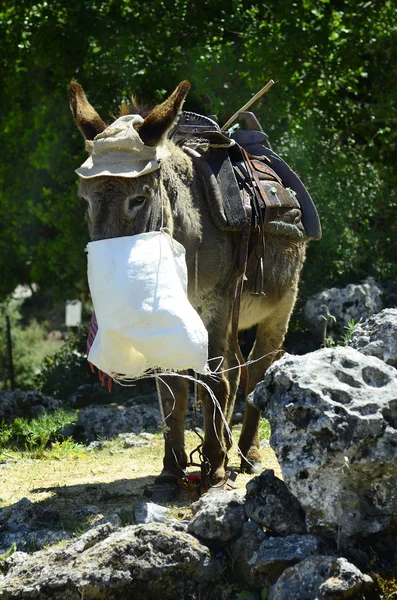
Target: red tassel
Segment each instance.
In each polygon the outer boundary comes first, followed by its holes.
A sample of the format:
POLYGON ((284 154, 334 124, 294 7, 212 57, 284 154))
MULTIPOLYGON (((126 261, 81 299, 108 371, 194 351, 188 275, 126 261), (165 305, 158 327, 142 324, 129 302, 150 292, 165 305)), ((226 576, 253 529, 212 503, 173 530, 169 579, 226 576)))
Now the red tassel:
POLYGON ((107 383, 108 390, 109 394, 112 390, 113 380, 110 376, 107 383))
POLYGON ((95 373, 95 369, 94 365, 90 362, 88 360, 88 363, 92 372, 95 373))

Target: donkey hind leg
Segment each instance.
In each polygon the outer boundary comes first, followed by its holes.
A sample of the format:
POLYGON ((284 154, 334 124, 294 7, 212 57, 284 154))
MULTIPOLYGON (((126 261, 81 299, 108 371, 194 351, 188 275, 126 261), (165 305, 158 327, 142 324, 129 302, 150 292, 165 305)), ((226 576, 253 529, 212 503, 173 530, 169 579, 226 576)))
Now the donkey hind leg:
POLYGON ((163 469, 161 473, 155 480, 155 485, 152 497, 153 502, 166 502, 171 500, 178 494, 179 488, 177 480, 183 476, 187 463, 187 456, 184 447, 185 415, 187 410, 189 385, 186 379, 175 377, 164 377, 159 383, 159 393, 165 419, 164 437, 165 443, 165 452, 163 462, 163 469))
MULTIPOLYGON (((217 404, 206 389, 200 384, 199 393, 203 409, 204 425, 204 436, 203 453, 211 465, 210 476, 212 483, 218 483, 225 475, 225 462, 227 451, 231 444, 225 428, 225 423, 229 411, 228 406, 229 401, 234 401, 230 392, 235 393, 236 383, 230 385, 227 372, 209 377, 205 376, 201 378, 212 391, 217 401, 217 404)), ((228 330, 226 310, 223 316, 223 323, 218 323, 218 336, 210 338, 209 345, 209 357, 223 356, 226 358, 225 365, 228 366, 229 342, 227 331, 228 330)))
POLYGON ((261 413, 247 401, 247 397, 255 388, 258 382, 262 380, 267 369, 278 356, 286 333, 295 298, 292 298, 284 299, 266 319, 258 324, 254 346, 249 356, 249 360, 258 360, 248 367, 249 376, 245 402, 244 419, 239 442, 239 448, 244 458, 241 459, 241 468, 254 474, 260 470, 261 458, 259 442, 258 427, 261 413))

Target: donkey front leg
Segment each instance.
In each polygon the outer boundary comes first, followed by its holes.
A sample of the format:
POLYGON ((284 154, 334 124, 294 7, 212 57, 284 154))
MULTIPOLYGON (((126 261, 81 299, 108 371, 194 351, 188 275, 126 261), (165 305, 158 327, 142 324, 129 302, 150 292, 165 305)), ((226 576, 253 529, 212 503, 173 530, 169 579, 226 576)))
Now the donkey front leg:
POLYGON ((158 389, 165 419, 164 428, 165 452, 163 462, 163 469, 161 473, 155 480, 155 488, 153 493, 152 500, 156 502, 165 502, 170 500, 177 495, 179 488, 177 480, 183 477, 187 462, 187 457, 184 446, 185 419, 188 403, 188 381, 182 378, 176 377, 165 377, 159 382, 158 389))
POLYGON ((241 468, 251 473, 255 473, 260 470, 261 456, 259 443, 258 426, 261 413, 247 401, 247 397, 255 388, 258 382, 262 380, 267 369, 280 354, 280 350, 282 346, 295 300, 295 293, 283 298, 268 317, 258 324, 254 346, 248 359, 254 361, 248 368, 249 375, 246 396, 243 425, 239 442, 239 448, 244 457, 241 461, 241 468))
MULTIPOLYGON (((211 467, 210 476, 212 483, 219 482, 225 475, 225 462, 227 451, 231 445, 226 428, 229 409, 229 402, 232 401, 230 385, 228 377, 223 373, 209 377, 203 377, 202 379, 212 391, 213 395, 208 392, 204 387, 200 386, 199 393, 203 408, 204 426, 205 434, 203 448, 203 454, 209 460, 211 467)), ((209 342, 209 357, 227 357, 229 346, 228 324, 222 322, 223 328, 218 321, 218 327, 212 329, 212 335, 209 342), (214 336, 216 331, 218 335, 214 336)), ((235 386, 233 386, 233 393, 235 393, 235 386)))

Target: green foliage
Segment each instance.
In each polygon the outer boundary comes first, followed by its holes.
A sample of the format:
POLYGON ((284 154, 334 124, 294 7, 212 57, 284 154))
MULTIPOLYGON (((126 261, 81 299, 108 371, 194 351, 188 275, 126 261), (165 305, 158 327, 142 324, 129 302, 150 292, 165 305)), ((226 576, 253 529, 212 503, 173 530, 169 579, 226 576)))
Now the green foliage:
MULTIPOLYGON (((34 419, 18 418, 8 425, 4 423, 0 424, 0 453, 8 448, 17 447, 24 448, 37 458, 42 457, 44 451, 50 442, 63 441, 64 437, 61 432, 66 426, 74 422, 76 418, 76 413, 71 411, 58 410, 53 413, 44 412, 34 419)), ((62 449, 62 444, 55 445, 55 450, 59 458, 66 454, 74 442, 68 441, 62 449)))
POLYGON ((350 319, 347 324, 344 328, 345 332, 342 337, 342 344, 345 346, 349 346, 351 339, 355 329, 358 324, 354 319, 350 319))
POLYGON ((87 241, 83 203, 77 199, 74 169, 85 159, 82 141, 72 122, 67 106, 66 85, 75 76, 84 86, 90 99, 106 120, 110 110, 115 115, 120 101, 132 92, 139 98, 156 103, 184 77, 194 84, 185 108, 206 114, 217 113, 223 123, 272 76, 279 83, 254 107, 274 146, 298 170, 318 205, 324 232, 323 240, 310 246, 304 277, 304 292, 313 292, 331 283, 342 283, 368 274, 388 279, 397 277, 397 185, 396 158, 397 80, 391 65, 397 52, 397 12, 391 0, 372 1, 360 0, 281 2, 270 0, 260 4, 244 0, 204 0, 200 2, 158 0, 149 3, 84 0, 80 2, 21 2, 3 4, 0 11, 1 128, 7 142, 3 147, 0 171, 0 298, 11 292, 18 283, 34 283, 61 296, 86 292, 84 247, 87 241))
POLYGON ((10 385, 9 374, 9 365, 6 330, 6 313, 10 319, 15 384, 17 389, 25 390, 34 389, 34 383, 41 364, 45 357, 52 354, 61 346, 62 342, 58 340, 47 340, 48 326, 39 323, 33 319, 28 326, 23 326, 20 308, 22 301, 13 300, 0 304, 0 389, 9 389, 10 385))
POLYGON ((271 429, 270 424, 268 420, 262 417, 259 421, 258 431, 260 440, 264 439, 269 440, 271 435, 271 429))
POLYGON ((88 364, 86 354, 86 347, 88 331, 88 326, 82 326, 77 333, 71 335, 68 341, 63 345, 59 351, 51 356, 46 357, 35 380, 35 386, 46 395, 50 395, 60 399, 67 399, 70 394, 76 391, 76 388, 80 385, 97 381, 97 377, 91 371, 88 364))
MULTIPOLYGON (((14 541, 8 551, 3 554, 0 555, 0 561, 2 561, 10 557, 17 549, 16 543, 14 541)), ((1 572, 1 568, 0 566, 0 570, 1 572)))

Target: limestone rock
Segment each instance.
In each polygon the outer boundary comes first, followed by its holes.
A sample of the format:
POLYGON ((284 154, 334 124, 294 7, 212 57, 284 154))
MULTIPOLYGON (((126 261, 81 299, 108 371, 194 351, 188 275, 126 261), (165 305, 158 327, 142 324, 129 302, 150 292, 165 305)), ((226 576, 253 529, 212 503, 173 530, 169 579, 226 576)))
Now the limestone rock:
POLYGON ((263 532, 257 524, 250 522, 244 525, 243 534, 233 544, 231 550, 235 572, 248 587, 259 588, 274 583, 285 569, 309 556, 318 554, 321 550, 321 542, 313 535, 293 535, 282 537, 273 537, 263 532))
POLYGON ((25 391, 0 391, 0 422, 11 423, 16 417, 30 418, 38 416, 43 411, 53 412, 58 409, 65 406, 62 401, 49 396, 44 396, 41 392, 25 391))
POLYGON ((19 598, 41 600, 79 600, 83 597, 98 600, 124 600, 128 598, 138 598, 142 600, 174 600, 178 598, 195 598, 201 593, 204 598, 210 584, 220 577, 220 565, 210 557, 209 551, 190 535, 161 524, 129 526, 110 533, 112 527, 108 524, 107 529, 103 526, 87 533, 65 547, 36 552, 21 563, 12 564, 5 575, 0 575, 0 600, 8 600, 19 598))
POLYGON ((345 559, 327 556, 317 556, 308 558, 285 570, 276 583, 270 589, 269 600, 316 600, 340 600, 346 598, 359 600, 363 598, 362 594, 373 589, 374 583, 370 577, 361 573, 357 568, 345 559))
POLYGON ((324 349, 302 356, 286 355, 269 369, 254 393, 253 403, 264 412, 270 422, 272 433, 270 442, 278 458, 286 485, 299 500, 306 514, 306 521, 309 531, 347 538, 354 536, 366 536, 386 529, 394 522, 397 511, 396 479, 397 475, 397 371, 376 358, 364 355, 351 348, 338 347, 333 349, 324 349))
POLYGON ((152 502, 139 502, 135 510, 135 520, 136 524, 151 523, 163 523, 170 522, 169 515, 169 509, 165 507, 152 502))
POLYGON ((393 367, 397 368, 397 309, 390 308, 372 316, 363 323, 357 325, 351 337, 350 346, 358 350, 364 354, 374 356, 382 360, 393 367))
POLYGON ((160 414, 158 408, 145 405, 139 405, 127 407, 111 404, 113 405, 93 405, 83 409, 79 413, 76 429, 80 437, 88 441, 93 441, 101 437, 113 439, 120 433, 134 433, 138 434, 142 431, 155 431, 160 420, 160 414))
POLYGON ((250 480, 247 485, 247 493, 245 505, 246 516, 275 533, 283 535, 302 533, 306 533, 305 516, 304 512, 298 501, 291 493, 284 482, 275 476, 273 470, 265 470, 261 475, 250 480))
POLYGON ((234 538, 240 533, 242 526, 247 519, 244 509, 244 498, 236 492, 212 489, 211 491, 203 495, 197 503, 197 511, 193 518, 188 525, 188 531, 193 534, 207 541, 220 542, 226 542, 234 538))
POLYGON ((336 322, 330 319, 327 330, 328 334, 334 332, 340 335, 344 333, 344 328, 351 319, 357 322, 381 311, 383 307, 382 304, 382 288, 373 278, 368 278, 360 284, 350 284, 344 288, 330 288, 313 296, 306 304, 304 308, 304 316, 312 332, 321 340, 324 324, 324 320, 319 316, 325 314, 323 305, 326 305, 331 315, 335 316, 336 322))
POLYGON ((60 515, 57 511, 49 509, 43 509, 26 498, 22 498, 21 500, 13 505, 0 509, 0 554, 6 553, 14 543, 18 550, 29 551, 35 551, 43 547, 72 537, 71 533, 61 530, 55 528, 60 519, 60 515))

